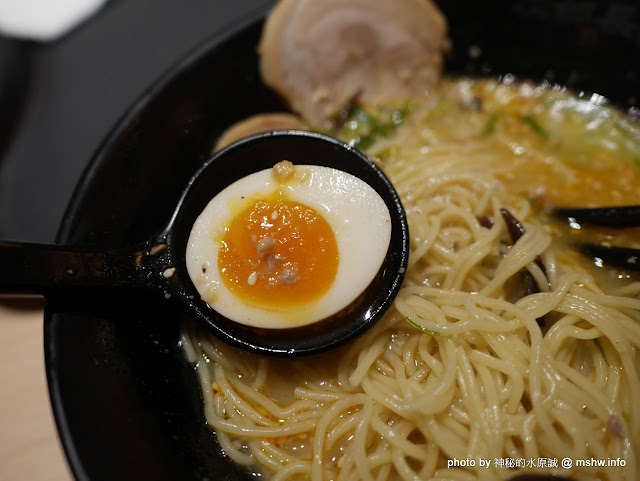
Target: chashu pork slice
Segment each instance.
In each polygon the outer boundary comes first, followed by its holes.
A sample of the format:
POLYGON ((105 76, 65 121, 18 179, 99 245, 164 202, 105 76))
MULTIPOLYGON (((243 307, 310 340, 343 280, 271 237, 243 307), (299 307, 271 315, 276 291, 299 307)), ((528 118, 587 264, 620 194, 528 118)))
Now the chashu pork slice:
POLYGON ((282 95, 297 112, 311 125, 320 126, 355 96, 364 104, 385 102, 424 95, 437 86, 441 74, 447 30, 446 19, 430 0, 281 0, 268 15, 263 31, 259 49, 261 56, 260 68, 264 82, 282 95))

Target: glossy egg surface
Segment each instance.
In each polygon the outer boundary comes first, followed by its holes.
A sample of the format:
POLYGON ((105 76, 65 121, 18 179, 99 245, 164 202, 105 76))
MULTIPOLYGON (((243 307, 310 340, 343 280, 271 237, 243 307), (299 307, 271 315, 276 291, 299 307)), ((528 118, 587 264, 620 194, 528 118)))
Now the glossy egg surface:
POLYGON ((315 165, 295 165, 283 160, 272 168, 253 173, 231 184, 212 199, 195 222, 187 245, 186 258, 189 275, 202 298, 217 312, 234 321, 256 327, 280 329, 298 327, 327 318, 349 305, 367 288, 378 272, 388 250, 391 233, 391 222, 388 208, 373 188, 359 178, 339 170, 315 165))

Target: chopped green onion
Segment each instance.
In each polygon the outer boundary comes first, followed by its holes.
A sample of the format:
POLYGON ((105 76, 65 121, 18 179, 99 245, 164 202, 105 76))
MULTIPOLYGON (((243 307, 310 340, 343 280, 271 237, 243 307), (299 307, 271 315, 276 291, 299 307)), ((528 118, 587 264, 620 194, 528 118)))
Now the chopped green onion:
POLYGON ((604 349, 598 338, 594 338, 594 342, 600 351, 607 365, 607 366, 611 367, 611 366, 605 354, 604 349))
POLYGON ((548 133, 531 114, 524 114, 522 117, 523 120, 530 125, 530 126, 534 131, 536 133, 545 140, 549 140, 549 135, 548 133))
POLYGON ((451 335, 447 335, 439 333, 440 332, 430 330, 418 324, 411 320, 409 316, 405 317, 405 321, 412 327, 432 336, 451 337, 451 335))
POLYGON ((370 147, 373 143, 375 139, 371 136, 364 136, 362 137, 357 137, 356 136, 355 141, 353 146, 359 149, 360 150, 365 150, 370 147))
POLYGON ((405 116, 409 109, 409 105, 407 104, 397 109, 391 110, 379 109, 365 110, 357 105, 352 108, 349 115, 341 129, 339 137, 350 145, 361 150, 365 150, 373 144, 377 139, 390 135, 398 126, 402 124, 405 116))
POLYGON ((495 133, 496 125, 498 120, 498 116, 499 115, 495 114, 487 121, 486 127, 485 125, 484 135, 488 136, 493 134, 495 133))

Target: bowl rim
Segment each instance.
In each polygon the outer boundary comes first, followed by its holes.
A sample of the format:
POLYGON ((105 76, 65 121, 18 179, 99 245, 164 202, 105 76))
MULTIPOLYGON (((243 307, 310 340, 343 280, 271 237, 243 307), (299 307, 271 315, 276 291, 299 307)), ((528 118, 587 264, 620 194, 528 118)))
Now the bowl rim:
MULTIPOLYGON (((186 70, 195 65, 204 57, 250 27, 262 22, 272 2, 264 2, 263 4, 250 10, 237 19, 232 24, 228 24, 214 32, 179 58, 154 80, 133 102, 116 121, 96 149, 84 169, 74 189, 64 213, 61 224, 56 235, 55 242, 59 244, 68 243, 75 225, 82 214, 82 199, 90 188, 91 181, 98 175, 98 171, 107 157, 107 153, 113 148, 127 128, 146 107, 186 70)), ((85 467, 85 461, 78 451, 76 441, 71 430, 64 403, 58 370, 57 324, 51 321, 58 315, 53 305, 58 296, 49 295, 44 298, 44 339, 45 371, 49 396, 55 423, 67 462, 73 476, 78 481, 92 481, 85 467)))

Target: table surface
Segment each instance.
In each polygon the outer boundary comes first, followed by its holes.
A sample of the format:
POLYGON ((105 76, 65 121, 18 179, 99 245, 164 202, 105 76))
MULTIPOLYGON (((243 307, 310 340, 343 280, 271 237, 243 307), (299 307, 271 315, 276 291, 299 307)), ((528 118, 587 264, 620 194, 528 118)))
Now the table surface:
POLYGON ((0 397, 0 461, 0 479, 16 481, 69 481, 73 478, 68 467, 56 430, 47 389, 43 348, 43 312, 41 299, 17 300, 0 300, 0 397))

